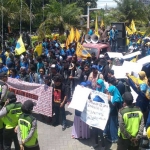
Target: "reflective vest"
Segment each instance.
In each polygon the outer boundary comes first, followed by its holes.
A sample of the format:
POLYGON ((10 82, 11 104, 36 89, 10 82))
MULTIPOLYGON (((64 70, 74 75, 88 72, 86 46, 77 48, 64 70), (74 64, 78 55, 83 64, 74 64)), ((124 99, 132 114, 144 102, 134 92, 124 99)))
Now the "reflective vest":
MULTIPOLYGON (((4 128, 3 127, 3 122, 1 117, 0 119, 0 129, 4 128)), ((2 107, 0 104, 0 109, 1 111, 2 107)))
POLYGON ((3 127, 3 122, 1 118, 0 119, 0 129, 4 128, 3 127))
MULTIPOLYGON (((130 107, 126 108, 122 108, 120 111, 121 114, 124 121, 125 126, 125 130, 133 137, 136 137, 137 133, 138 133, 141 120, 143 115, 140 109, 141 108, 133 107, 130 107)), ((119 138, 121 135, 123 139, 127 139, 123 134, 123 132, 122 134, 119 128, 118 133, 119 138)))
MULTIPOLYGON (((18 123, 20 130, 22 140, 25 140, 28 136, 32 127, 32 123, 35 119, 33 116, 25 114, 22 114, 19 118, 18 123)), ((32 136, 29 140, 30 141, 25 142, 25 143, 24 145, 28 147, 35 146, 37 143, 38 145, 37 139, 38 137, 37 130, 36 128, 32 136)))
POLYGON ((21 106, 23 105, 19 102, 15 103, 9 104, 6 106, 7 113, 2 119, 3 123, 4 122, 6 130, 7 129, 11 129, 17 126, 18 125, 18 121, 19 117, 22 113, 21 106))

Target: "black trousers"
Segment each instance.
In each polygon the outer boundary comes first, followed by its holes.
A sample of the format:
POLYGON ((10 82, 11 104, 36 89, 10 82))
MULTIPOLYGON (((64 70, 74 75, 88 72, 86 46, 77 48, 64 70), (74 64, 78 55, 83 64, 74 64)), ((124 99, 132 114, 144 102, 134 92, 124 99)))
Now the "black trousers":
POLYGON ((15 149, 16 150, 20 150, 20 147, 17 136, 17 133, 14 132, 14 128, 12 129, 4 129, 3 134, 3 142, 4 150, 11 150, 12 141, 13 143, 14 141, 15 149))
POLYGON ((94 133, 95 143, 98 144, 98 135, 100 135, 100 136, 102 147, 105 147, 105 142, 103 134, 103 130, 96 128, 94 128, 94 133))
POLYGON ((24 150, 40 150, 40 148, 38 144, 37 146, 29 148, 30 147, 25 147, 24 145, 24 150))
POLYGON ((0 129, 0 150, 3 150, 3 129, 0 129))
POLYGON ((66 125, 66 116, 65 111, 65 107, 64 105, 61 109, 60 106, 56 106, 55 104, 54 108, 55 106, 55 112, 56 122, 59 122, 59 117, 61 117, 61 123, 62 125, 66 125))
MULTIPOLYGON (((131 142, 129 139, 123 139, 119 137, 118 140, 117 146, 117 150, 139 150, 139 145, 137 146, 131 146, 132 143, 131 142)), ((138 141, 138 143, 139 143, 139 142, 138 141)))

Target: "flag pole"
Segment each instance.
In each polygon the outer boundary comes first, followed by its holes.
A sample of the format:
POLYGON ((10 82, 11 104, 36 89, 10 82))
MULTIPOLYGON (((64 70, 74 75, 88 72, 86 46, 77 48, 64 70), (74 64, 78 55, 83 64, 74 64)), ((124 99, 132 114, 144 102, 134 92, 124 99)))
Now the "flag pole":
POLYGON ((1 6, 2 4, 1 12, 2 18, 1 16, 2 25, 1 23, 2 31, 2 36, 1 34, 2 42, 2 52, 3 50, 3 30, 4 32, 3 27, 3 20, 4 22, 3 18, 4 20, 3 7, 3 0, 1 0, 1 6))
POLYGON ((22 32, 22 0, 21 0, 21 4, 20 15, 20 36, 22 32))
POLYGON ((32 26, 32 0, 30 0, 30 34, 31 36, 32 26))
MULTIPOLYGON (((44 23, 45 13, 44 15, 44 11, 45 7, 44 9, 45 5, 44 0, 43 1, 43 21, 44 23)), ((44 25, 44 37, 45 35, 45 23, 44 25)))

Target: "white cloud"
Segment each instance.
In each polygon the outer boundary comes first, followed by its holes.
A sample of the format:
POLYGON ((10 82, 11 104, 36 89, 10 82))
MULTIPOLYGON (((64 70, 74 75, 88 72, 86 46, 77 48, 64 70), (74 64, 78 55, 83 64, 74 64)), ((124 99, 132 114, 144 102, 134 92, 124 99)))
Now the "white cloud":
POLYGON ((98 0, 97 4, 97 8, 105 8, 106 7, 106 3, 108 8, 110 7, 113 8, 111 7, 116 7, 117 6, 116 2, 115 2, 112 0, 98 0), (106 1, 106 2, 105 3, 105 1, 106 1))

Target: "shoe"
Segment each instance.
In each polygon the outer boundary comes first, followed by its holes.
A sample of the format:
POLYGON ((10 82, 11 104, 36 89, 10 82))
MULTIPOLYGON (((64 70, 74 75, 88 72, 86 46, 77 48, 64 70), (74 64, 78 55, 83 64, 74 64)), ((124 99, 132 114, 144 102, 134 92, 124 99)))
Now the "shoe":
POLYGON ((54 122, 53 125, 55 127, 59 125, 59 122, 54 122))
POLYGON ((63 132, 66 128, 66 125, 62 125, 62 130, 63 132))
POLYGON ((91 146, 91 149, 94 149, 98 147, 100 145, 98 144, 93 145, 95 146, 91 146))
POLYGON ((105 147, 101 147, 101 149, 99 150, 105 150, 105 147))

